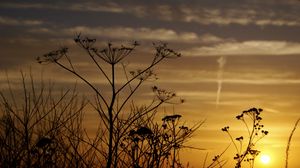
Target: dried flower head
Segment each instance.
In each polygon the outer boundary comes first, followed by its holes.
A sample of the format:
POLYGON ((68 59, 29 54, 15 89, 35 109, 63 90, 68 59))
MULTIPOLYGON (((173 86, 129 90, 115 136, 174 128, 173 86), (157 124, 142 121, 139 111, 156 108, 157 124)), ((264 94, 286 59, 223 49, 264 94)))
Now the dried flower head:
POLYGON ((169 100, 170 100, 176 96, 177 95, 173 92, 167 91, 163 89, 160 89, 155 86, 156 87, 152 87, 152 91, 156 94, 156 96, 160 101, 165 102, 169 100))
POLYGON ((176 114, 174 115, 168 115, 163 118, 162 121, 167 121, 165 122, 170 121, 174 121, 181 118, 183 116, 176 114))
POLYGON ((156 50, 156 57, 161 58, 159 57, 166 58, 174 58, 181 57, 181 54, 169 48, 168 48, 166 43, 161 43, 157 45, 158 44, 153 43, 154 46, 156 50))
POLYGON ((36 58, 37 62, 41 64, 44 63, 51 63, 56 62, 64 56, 65 56, 68 51, 68 48, 67 47, 63 47, 57 50, 52 51, 48 53, 47 53, 40 57, 40 56, 36 58))

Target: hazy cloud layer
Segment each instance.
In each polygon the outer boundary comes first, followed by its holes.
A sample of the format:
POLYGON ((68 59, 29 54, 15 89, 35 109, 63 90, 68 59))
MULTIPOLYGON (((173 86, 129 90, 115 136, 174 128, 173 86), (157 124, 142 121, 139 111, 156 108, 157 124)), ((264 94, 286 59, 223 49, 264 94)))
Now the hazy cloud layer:
POLYGON ((0 15, 0 25, 18 26, 31 26, 42 25, 43 23, 42 21, 38 20, 34 20, 18 19, 6 17, 1 17, 0 15))
POLYGON ((296 43, 284 41, 245 41, 243 42, 227 42, 218 44, 211 46, 206 46, 196 47, 185 51, 181 51, 186 54, 184 55, 191 56, 198 56, 219 55, 236 55, 240 56, 247 55, 268 55, 272 56, 281 55, 285 55, 300 54, 300 43, 296 43))
POLYGON ((151 3, 140 1, 136 3, 129 1, 126 3, 107 1, 97 2, 93 1, 89 2, 86 1, 70 3, 63 2, 51 3, 14 3, 8 2, 0 4, 0 7, 5 8, 37 9, 64 10, 86 12, 98 12, 124 14, 130 14, 139 18, 145 18, 153 17, 159 20, 172 21, 193 22, 202 25, 208 25, 212 24, 219 25, 225 25, 234 24, 243 25, 272 26, 300 26, 299 12, 299 4, 296 0, 292 1, 291 0, 283 1, 254 1, 248 0, 238 4, 234 1, 230 0, 231 1, 221 2, 217 5, 215 5, 206 1, 200 1, 196 3, 174 3, 171 1, 166 1, 163 3, 156 3, 158 2, 151 3))

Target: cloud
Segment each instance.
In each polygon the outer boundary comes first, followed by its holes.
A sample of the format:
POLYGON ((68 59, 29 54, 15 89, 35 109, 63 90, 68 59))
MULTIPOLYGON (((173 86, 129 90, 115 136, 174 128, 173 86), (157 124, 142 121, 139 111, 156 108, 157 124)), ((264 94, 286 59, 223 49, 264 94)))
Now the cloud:
MULTIPOLYGON (((300 79, 274 79, 270 78, 260 79, 248 79, 238 78, 230 77, 232 78, 223 79, 223 84, 235 84, 242 85, 240 84, 251 85, 290 85, 294 84, 295 85, 299 85, 300 83, 300 79)), ((179 79, 180 80, 175 79, 167 80, 167 82, 178 83, 184 84, 193 83, 193 84, 200 83, 217 83, 217 80, 212 78, 203 78, 199 77, 199 78, 187 80, 183 80, 179 79)))
POLYGON ((222 42, 226 40, 226 41, 230 41, 232 39, 225 39, 212 34, 207 34, 209 33, 202 35, 200 38, 201 42, 206 43, 217 43, 222 42))
MULTIPOLYGON (((216 96, 215 93, 215 91, 207 92, 209 91, 180 91, 175 93, 178 95, 184 97, 192 97, 193 99, 202 98, 202 97, 212 99, 210 100, 214 100, 216 96)), ((255 93, 247 93, 247 94, 239 92, 224 92, 223 96, 230 99, 235 98, 257 98, 259 96, 263 96, 263 94, 255 93)))
POLYGON ((8 8, 27 9, 45 9, 62 10, 81 11, 86 11, 101 12, 105 12, 120 13, 124 12, 124 9, 120 6, 117 4, 112 2, 104 3, 99 4, 99 3, 88 2, 74 3, 60 3, 62 2, 54 4, 40 3, 4 3, 0 5, 0 7, 4 8, 8 8))
POLYGON ((23 44, 29 46, 27 45, 31 45, 35 46, 37 44, 41 44, 43 41, 39 39, 35 38, 25 38, 19 37, 21 38, 10 38, 8 41, 8 43, 14 45, 19 44, 23 44))
POLYGON ((97 38, 119 39, 122 40, 130 40, 134 39, 139 40, 163 41, 170 42, 193 43, 209 44, 218 43, 226 41, 233 41, 230 39, 225 39, 209 33, 206 33, 199 35, 195 32, 187 31, 182 32, 171 29, 163 28, 158 28, 154 29, 146 27, 136 27, 138 28, 130 27, 124 27, 120 26, 116 27, 105 27, 99 26, 95 27, 81 26, 74 26, 76 27, 60 28, 61 29, 53 28, 49 28, 44 27, 32 28, 26 32, 42 34, 55 35, 59 33, 68 36, 73 36, 78 33, 89 36, 97 38))
MULTIPOLYGON (((121 4, 114 2, 90 2, 82 1, 84 2, 76 3, 72 2, 74 3, 59 2, 50 4, 48 3, 4 3, 0 4, 1 9, 2 8, 6 8, 25 9, 41 9, 46 10, 44 9, 57 10, 77 11, 84 12, 97 12, 118 13, 129 13, 134 15, 137 17, 143 17, 147 14, 147 10, 153 10, 144 5, 137 5, 135 4, 133 5, 129 3, 121 4)), ((167 9, 165 8, 161 8, 165 10, 167 9)))
POLYGON ((261 26, 271 25, 276 26, 299 26, 300 24, 300 22, 298 21, 294 21, 292 20, 288 21, 280 19, 276 20, 266 19, 259 19, 261 20, 257 20, 255 23, 256 25, 261 26))
MULTIPOLYGON (((296 75, 296 73, 292 72, 283 72, 279 70, 262 70, 256 71, 250 70, 247 72, 241 72, 237 68, 236 71, 224 71, 223 76, 223 84, 250 85, 296 85, 300 84, 300 79, 296 75)), ((160 70, 160 82, 164 82, 176 84, 194 84, 196 85, 200 83, 213 83, 217 86, 218 79, 216 79, 217 69, 214 71, 201 71, 197 70, 193 71, 189 70, 171 70, 160 70), (171 78, 175 76, 177 78, 171 78)), ((252 67, 255 69, 255 66, 252 67)))
POLYGON ((264 111, 266 112, 275 113, 280 113, 280 111, 276 109, 270 108, 268 108, 264 107, 264 111))
POLYGON ((197 10, 190 7, 181 7, 182 16, 182 20, 186 22, 195 22, 201 24, 207 25, 211 24, 224 25, 232 24, 233 23, 245 25, 248 24, 249 21, 246 19, 242 17, 233 17, 224 15, 220 9, 210 9, 202 8, 201 10, 197 10))
POLYGON ((280 5, 287 5, 300 6, 299 1, 300 0, 265 0, 263 1, 259 0, 250 0, 256 3, 261 3, 271 5, 277 4, 280 5))
POLYGON ((157 5, 159 6, 155 7, 156 11, 155 9, 155 13, 158 13, 160 19, 168 21, 170 21, 174 20, 174 14, 171 6, 169 5, 157 5))
POLYGON ((296 85, 300 84, 300 79, 275 79, 268 78, 264 79, 257 80, 249 79, 225 79, 224 78, 223 83, 234 84, 245 84, 262 85, 277 85, 292 84, 296 84, 296 85))
POLYGON ((117 4, 112 2, 104 3, 98 4, 100 3, 85 2, 81 2, 83 3, 75 3, 70 5, 67 9, 77 11, 85 11, 102 12, 120 13, 122 13, 124 12, 124 8, 117 4))
POLYGON ((66 10, 71 11, 94 12, 102 12, 126 14, 130 14, 138 18, 148 18, 166 21, 175 21, 197 23, 203 25, 222 25, 224 26, 232 24, 236 24, 246 26, 246 25, 269 26, 300 26, 299 14, 296 1, 294 0, 289 0, 282 2, 274 2, 272 0, 267 2, 257 1, 249 1, 239 5, 235 4, 218 3, 218 6, 212 6, 204 2, 200 2, 196 4, 171 3, 166 3, 162 4, 154 3, 149 4, 145 3, 134 4, 130 2, 121 3, 119 2, 90 2, 70 3, 60 2, 51 4, 43 3, 2 3, 0 7, 5 8, 39 9, 66 10), (278 6, 284 6, 288 8, 278 8, 278 6))
POLYGON ((217 78, 218 87, 217 90, 216 105, 217 107, 220 101, 221 91, 222 91, 223 75, 224 67, 226 63, 226 57, 222 56, 221 57, 217 59, 218 66, 219 66, 217 78))
POLYGON ((0 25, 16 26, 31 26, 42 25, 43 23, 43 21, 38 20, 34 20, 18 19, 7 17, 1 17, 0 15, 0 25))
POLYGON ((297 15, 287 14, 282 12, 278 12, 271 10, 262 9, 258 8, 243 9, 243 6, 238 9, 232 8, 227 8, 222 9, 216 8, 206 8, 196 9, 191 7, 181 6, 182 17, 183 21, 188 22, 193 22, 205 25, 215 24, 216 25, 228 25, 232 24, 245 25, 254 24, 252 25, 263 26, 271 25, 274 26, 300 26, 300 21, 297 15))
MULTIPOLYGON (((291 12, 282 11, 262 6, 257 6, 262 2, 255 2, 258 4, 253 6, 249 5, 238 5, 240 6, 233 5, 233 7, 229 7, 223 4, 225 6, 215 7, 206 6, 202 7, 201 4, 192 5, 189 6, 180 4, 156 4, 146 5, 126 4, 128 5, 120 4, 114 4, 114 6, 118 6, 120 8, 119 12, 128 13, 135 15, 137 17, 144 17, 153 18, 154 15, 158 20, 171 21, 175 21, 192 22, 197 23, 203 25, 209 25, 213 24, 218 25, 224 25, 224 26, 232 24, 245 25, 270 26, 300 26, 300 20, 298 16, 299 14, 296 9, 291 9, 291 12)), ((289 2, 282 4, 285 5, 295 6, 296 5, 289 2)), ((89 6, 88 4, 84 4, 82 5, 89 6)), ((113 7, 108 9, 114 9, 113 7)))
POLYGON ((77 27, 66 29, 65 32, 72 32, 72 34, 76 33, 81 32, 88 35, 112 38, 121 39, 132 39, 153 40, 174 41, 193 41, 198 40, 198 38, 197 34, 190 32, 177 33, 174 30, 161 28, 159 29, 142 28, 120 27, 111 28, 97 27, 93 27, 77 26, 77 27))
POLYGON ((49 9, 53 9, 58 8, 53 5, 48 4, 36 3, 2 3, 1 2, 0 7, 5 8, 9 8, 24 9, 45 9, 45 8, 49 9))
POLYGON ((131 39, 146 40, 153 40, 157 41, 158 40, 170 42, 171 41, 177 42, 192 43, 200 42, 203 43, 213 43, 220 42, 224 40, 220 37, 215 36, 211 34, 204 34, 200 36, 194 32, 178 32, 174 30, 170 29, 162 28, 153 29, 145 27, 138 28, 126 27, 94 27, 79 26, 72 28, 68 28, 64 30, 64 34, 72 34, 80 32, 84 34, 89 35, 95 37, 100 37, 116 39, 126 39, 133 40, 131 39))
POLYGON ((207 46, 197 47, 183 51, 182 52, 184 55, 189 56, 206 56, 233 55, 267 55, 283 55, 300 54, 300 43, 289 42, 285 41, 246 41, 242 42, 227 42, 214 45, 210 46, 207 46))

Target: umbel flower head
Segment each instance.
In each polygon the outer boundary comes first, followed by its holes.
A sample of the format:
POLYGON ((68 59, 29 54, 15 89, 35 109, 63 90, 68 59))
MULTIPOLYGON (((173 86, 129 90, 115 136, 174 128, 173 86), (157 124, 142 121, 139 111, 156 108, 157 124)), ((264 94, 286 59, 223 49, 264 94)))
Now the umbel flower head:
POLYGON ((116 64, 129 55, 135 48, 135 47, 139 45, 140 44, 136 41, 135 41, 130 45, 132 46, 125 46, 121 45, 120 47, 114 47, 112 43, 108 43, 107 46, 101 49, 94 47, 94 45, 96 41, 96 39, 92 39, 87 37, 81 37, 81 34, 78 34, 74 40, 79 46, 85 49, 89 52, 93 54, 94 54, 107 63, 112 64, 116 64))
POLYGON ((60 49, 52 51, 49 52, 40 57, 37 57, 36 59, 40 64, 45 63, 52 63, 56 62, 64 56, 65 56, 68 51, 68 48, 66 47, 61 47, 60 49))
POLYGON ((169 48, 168 48, 166 43, 161 43, 157 45, 158 44, 153 43, 154 46, 156 50, 156 57, 170 58, 174 58, 181 57, 181 54, 169 48))
POLYGON ((175 120, 180 118, 183 116, 176 114, 172 115, 168 115, 166 116, 161 120, 166 121, 175 121, 175 120))

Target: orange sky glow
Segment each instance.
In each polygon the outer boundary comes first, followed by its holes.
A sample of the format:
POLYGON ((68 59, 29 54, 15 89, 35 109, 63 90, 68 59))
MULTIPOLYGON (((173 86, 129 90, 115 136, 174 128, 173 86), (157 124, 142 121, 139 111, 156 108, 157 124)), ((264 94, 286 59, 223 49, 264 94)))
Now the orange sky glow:
MULTIPOLYGON (((204 150, 186 149, 182 151, 183 160, 191 167, 202 167, 207 154, 206 165, 210 163, 213 157, 223 152, 230 143, 230 138, 220 129, 228 125, 234 136, 246 135, 247 131, 244 124, 234 118, 243 111, 253 107, 262 108, 262 122, 269 134, 257 143, 257 148, 263 154, 270 155, 270 162, 264 165, 258 158, 255 162, 255 167, 262 168, 280 168, 285 166, 285 151, 288 139, 295 123, 300 116, 300 2, 296 0, 245 0, 213 1, 209 0, 191 1, 157 1, 149 2, 145 0, 139 1, 124 1, 81 1, 69 3, 61 1, 54 3, 50 1, 0 1, 0 47, 1 51, 0 60, 0 90, 7 90, 6 72, 14 90, 18 90, 18 85, 21 81, 20 69, 28 75, 30 71, 39 80, 41 75, 45 81, 52 80, 58 93, 61 89, 68 89, 76 83, 81 94, 90 95, 90 91, 83 83, 67 72, 54 65, 39 65, 34 58, 62 46, 69 46, 74 64, 93 82, 104 88, 106 81, 98 76, 96 70, 84 56, 84 52, 73 42, 74 35, 79 32, 86 36, 96 38, 98 47, 104 46, 108 41, 117 44, 129 44, 136 39, 140 44, 125 63, 132 69, 146 66, 154 52, 151 42, 167 42, 169 47, 182 54, 182 58, 167 60, 154 69, 159 80, 146 82, 135 98, 137 103, 143 104, 151 100, 151 86, 156 85, 176 92, 178 96, 186 100, 184 104, 173 106, 167 105, 160 109, 158 116, 158 123, 164 115, 176 113, 181 115, 188 126, 198 122, 205 121, 188 144, 204 150)), ((298 159, 300 152, 300 130, 296 129, 291 144, 289 163, 289 168, 296 168, 300 166, 298 159)), ((223 155, 223 159, 227 160, 225 167, 233 167, 235 151, 232 144, 223 155)), ((87 128, 93 128, 97 114, 87 110, 85 120, 87 128)), ((123 77, 120 73, 121 78, 118 82, 122 83, 123 77)))

